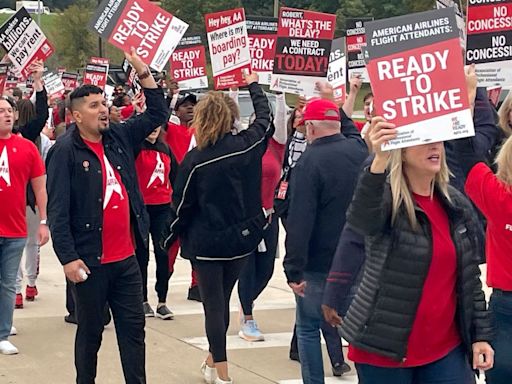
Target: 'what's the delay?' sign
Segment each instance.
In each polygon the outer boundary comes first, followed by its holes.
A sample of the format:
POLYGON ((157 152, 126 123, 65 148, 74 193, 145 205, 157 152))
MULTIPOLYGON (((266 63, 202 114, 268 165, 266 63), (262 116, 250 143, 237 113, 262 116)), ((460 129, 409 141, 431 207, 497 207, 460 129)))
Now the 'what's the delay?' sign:
POLYGON ((458 29, 453 8, 447 8, 366 23, 367 44, 370 60, 367 66, 373 89, 375 112, 396 125, 398 130, 398 138, 390 142, 384 149, 393 149, 466 137, 475 135, 467 91, 458 29))
POLYGON ((469 0, 467 12, 467 41, 466 64, 476 64, 476 71, 480 86, 502 86, 508 88, 512 86, 512 0, 469 0))
POLYGON ((147 0, 104 0, 98 7, 89 26, 103 38, 108 40, 111 44, 128 53, 133 46, 137 53, 145 63, 158 71, 162 71, 181 38, 188 28, 188 24, 169 13, 147 0))
POLYGON ((0 44, 7 52, 7 54, 14 67, 15 72, 19 74, 25 79, 30 75, 29 67, 32 62, 39 59, 45 61, 55 51, 41 30, 28 13, 24 7, 20 9, 0 27, 0 44))
POLYGON ((286 92, 310 96, 316 93, 316 83, 326 79, 328 71, 332 40, 334 35, 336 16, 329 14, 289 8, 281 8, 279 17, 278 34, 273 70, 271 89, 286 92))

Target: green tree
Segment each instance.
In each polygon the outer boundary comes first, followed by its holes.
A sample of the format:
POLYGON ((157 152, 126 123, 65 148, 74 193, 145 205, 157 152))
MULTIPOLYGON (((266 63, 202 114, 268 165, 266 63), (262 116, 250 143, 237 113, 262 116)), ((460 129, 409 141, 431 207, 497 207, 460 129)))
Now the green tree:
POLYGON ((55 36, 55 40, 56 50, 60 60, 58 65, 63 65, 70 69, 84 66, 91 56, 95 55, 98 41, 96 36, 87 26, 92 16, 93 6, 92 2, 80 2, 70 6, 61 14, 57 16, 60 33, 55 36))
POLYGON ((339 8, 336 12, 337 19, 337 35, 345 31, 346 27, 346 18, 366 17, 370 16, 369 11, 365 4, 365 0, 339 0, 339 8))

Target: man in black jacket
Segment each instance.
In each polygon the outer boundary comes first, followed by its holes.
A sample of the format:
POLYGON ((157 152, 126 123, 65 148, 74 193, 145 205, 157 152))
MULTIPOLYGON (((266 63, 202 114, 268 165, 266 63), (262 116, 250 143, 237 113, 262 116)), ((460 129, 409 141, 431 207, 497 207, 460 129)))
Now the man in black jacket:
POLYGON ((299 352, 304 384, 324 383, 324 377, 320 338, 320 328, 323 319, 321 309, 322 297, 326 279, 341 231, 345 223, 345 213, 350 203, 360 167, 368 154, 366 146, 360 135, 350 135, 350 128, 355 129, 350 119, 343 114, 344 134, 340 134, 340 112, 335 104, 329 100, 319 99, 310 102, 306 107, 303 118, 306 124, 307 138, 310 144, 299 160, 291 177, 291 191, 289 211, 287 223, 286 254, 284 261, 284 267, 288 282, 296 296, 297 305, 296 320, 299 352))
POLYGON ((85 84, 70 94, 70 108, 76 123, 58 140, 48 155, 47 169, 48 175, 49 217, 54 249, 64 269, 67 278, 76 284, 76 301, 78 325, 75 346, 75 364, 77 371, 77 384, 95 383, 97 354, 100 347, 103 328, 103 310, 106 302, 110 305, 114 317, 123 370, 126 383, 135 384, 145 383, 145 358, 144 329, 145 321, 143 307, 141 275, 134 253, 131 231, 137 231, 147 247, 148 231, 148 220, 138 186, 135 169, 134 151, 154 129, 165 121, 167 113, 162 90, 158 88, 149 70, 133 50, 126 56, 137 72, 145 93, 147 108, 146 112, 122 124, 109 125, 108 112, 101 88, 85 84))

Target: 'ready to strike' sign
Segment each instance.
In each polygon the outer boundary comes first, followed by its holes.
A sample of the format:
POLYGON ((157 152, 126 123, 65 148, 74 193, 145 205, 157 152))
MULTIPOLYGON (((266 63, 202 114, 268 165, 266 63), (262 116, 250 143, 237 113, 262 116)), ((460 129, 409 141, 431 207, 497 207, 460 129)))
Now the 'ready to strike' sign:
POLYGON ((205 15, 206 30, 214 79, 214 85, 215 89, 222 89, 246 85, 242 75, 242 71, 250 72, 251 61, 244 8, 234 9, 205 15))
POLYGON ((316 85, 317 81, 325 81, 328 71, 332 40, 334 35, 336 16, 329 14, 290 8, 280 8, 278 32, 271 87, 272 90, 293 93, 308 96, 317 95, 316 85))
POLYGON ((87 64, 85 70, 82 83, 84 84, 89 84, 97 86, 102 89, 104 89, 107 82, 108 68, 106 65, 100 64, 87 64))
POLYGON ((398 137, 382 147, 387 150, 473 136, 474 129, 467 91, 458 29, 453 8, 448 8, 365 23, 370 60, 367 66, 374 95, 374 112, 397 125, 398 137))
POLYGON ((192 36, 184 36, 181 40, 176 50, 172 53, 170 61, 170 76, 179 83, 179 88, 183 90, 200 89, 208 88, 208 81, 206 69, 206 56, 205 47, 203 46, 201 36, 196 35, 192 36))
POLYGON ((24 7, 22 7, 0 27, 0 45, 7 51, 7 55, 13 65, 15 72, 19 74, 22 79, 26 79, 30 74, 29 66, 36 60, 41 60, 45 61, 53 54, 54 50, 51 44, 50 44, 40 28, 31 17, 24 7))
POLYGON ((78 80, 79 74, 77 73, 68 72, 64 72, 62 73, 61 74, 61 80, 64 86, 65 90, 65 92, 71 92, 78 87, 79 83, 78 80))
POLYGON ((501 86, 509 89, 512 85, 512 0, 495 0, 491 1, 475 0, 468 0, 467 17, 467 31, 466 64, 476 64, 476 71, 479 86, 501 86))
POLYGON ((274 57, 277 38, 278 19, 273 17, 259 16, 247 16, 246 22, 249 40, 249 46, 251 58, 251 69, 259 74, 259 84, 270 85, 274 61, 274 57))
POLYGON ((125 52, 129 52, 132 47, 136 48, 136 52, 144 62, 157 71, 162 71, 181 38, 188 28, 188 24, 169 13, 147 0, 103 0, 103 2, 98 6, 89 26, 102 37, 125 52))

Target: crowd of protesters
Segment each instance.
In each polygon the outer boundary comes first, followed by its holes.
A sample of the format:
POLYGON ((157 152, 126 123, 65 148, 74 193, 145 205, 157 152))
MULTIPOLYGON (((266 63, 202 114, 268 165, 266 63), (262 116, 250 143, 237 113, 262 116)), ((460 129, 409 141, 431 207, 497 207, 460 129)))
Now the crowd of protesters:
POLYGON ((0 248, 0 353, 10 355, 19 353, 8 337, 16 334, 12 313, 36 298, 40 247, 51 240, 67 281, 65 321, 76 324, 75 361, 77 384, 94 383, 104 326, 114 319, 125 383, 145 383, 145 317, 170 320, 175 316, 167 302, 169 286, 178 254, 191 262, 191 282, 187 298, 202 302, 209 352, 200 368, 206 383, 225 384, 234 382, 229 373, 226 346, 232 292, 238 281, 239 336, 248 342, 265 342, 253 312, 254 304, 273 276, 279 236, 285 237, 284 273, 296 300, 296 318, 289 358, 300 362, 304 384, 325 383, 320 333, 325 339, 333 375, 340 376, 351 370, 346 358, 354 362, 360 384, 474 383, 478 370, 485 371, 487 384, 504 384, 512 381, 512 262, 508 259, 512 248, 512 95, 496 111, 480 88, 473 67, 466 67, 466 80, 475 128, 475 137, 382 152, 382 145, 397 137, 395 126, 372 112, 373 94, 364 94, 364 122, 351 120, 362 81, 357 76, 350 79, 348 98, 340 105, 333 101, 332 88, 326 82, 317 84, 319 96, 308 100, 300 96, 288 115, 284 94, 276 94, 273 106, 259 84, 257 73, 243 73, 254 109, 248 127, 241 127, 237 89, 201 95, 183 91, 171 78, 164 90, 134 51, 125 55, 137 73, 143 91, 130 97, 123 86, 116 86, 112 101, 107 103, 101 88, 83 84, 61 100, 49 100, 42 80, 43 62, 32 64, 33 94, 29 100, 15 89, 0 100, 0 248), (151 307, 148 280, 151 242, 156 264, 156 307, 151 307), (486 284, 493 289, 488 306, 483 292, 479 264, 487 262, 486 284), (342 354, 342 335, 349 343, 348 357, 342 354))

